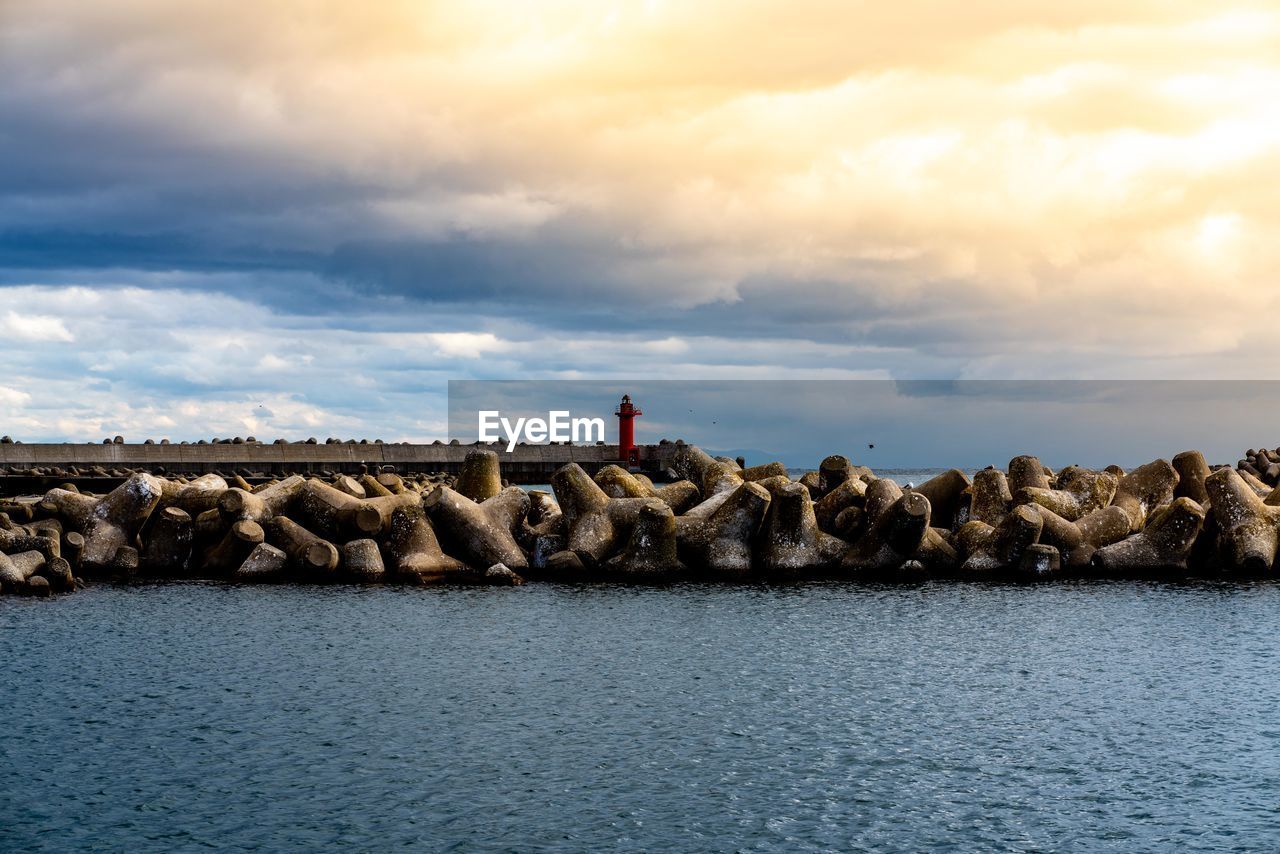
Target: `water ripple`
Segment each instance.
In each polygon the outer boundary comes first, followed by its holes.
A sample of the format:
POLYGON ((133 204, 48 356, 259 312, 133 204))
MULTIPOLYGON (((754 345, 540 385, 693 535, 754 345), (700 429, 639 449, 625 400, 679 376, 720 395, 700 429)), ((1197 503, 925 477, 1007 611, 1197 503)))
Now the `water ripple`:
POLYGON ((0 721, 0 848, 7 851, 388 848, 533 851, 624 850, 726 851, 941 850, 1259 850, 1280 844, 1279 589, 1264 585, 1077 584, 1028 588, 943 584, 905 588, 820 584, 773 587, 676 586, 664 589, 539 585, 505 589, 254 588, 191 584, 95 589, 50 601, 0 599, 0 721))

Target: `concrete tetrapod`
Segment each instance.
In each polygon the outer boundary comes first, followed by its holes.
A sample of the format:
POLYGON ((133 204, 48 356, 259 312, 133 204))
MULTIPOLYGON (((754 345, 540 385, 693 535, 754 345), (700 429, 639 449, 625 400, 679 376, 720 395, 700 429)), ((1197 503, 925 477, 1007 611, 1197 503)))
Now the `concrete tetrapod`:
POLYGON ((232 573, 232 580, 247 583, 270 583, 285 580, 288 574, 288 555, 282 550, 266 542, 260 542, 253 549, 238 568, 232 573))
POLYGON ((949 573, 957 568, 960 563, 959 555, 949 539, 949 532, 944 529, 935 527, 928 527, 920 545, 914 554, 914 558, 925 567, 936 573, 949 573))
POLYGON ((648 475, 641 472, 629 472, 633 477, 645 487, 651 490, 656 489, 654 482, 648 475))
POLYGON ((836 535, 835 520, 844 510, 850 507, 860 508, 864 505, 867 486, 861 479, 850 478, 840 482, 814 503, 814 511, 820 529, 827 533, 836 535))
POLYGON ((817 488, 820 495, 824 497, 853 477, 853 468, 849 459, 842 455, 828 455, 821 461, 817 474, 817 488))
POLYGON ((140 528, 160 499, 164 489, 159 479, 144 473, 131 475, 124 483, 105 496, 94 507, 88 524, 84 532, 85 544, 81 559, 81 567, 87 572, 102 572, 109 569, 115 572, 128 570, 128 558, 121 559, 120 550, 131 546, 140 528))
POLYGON ((1253 473, 1242 468, 1238 473, 1242 480, 1247 484, 1260 496, 1264 497, 1270 494, 1271 488, 1266 483, 1253 473))
POLYGON ((378 496, 361 501, 359 506, 345 513, 345 522, 347 530, 372 537, 385 533, 390 527, 392 515, 396 509, 417 507, 421 505, 422 496, 413 490, 384 496, 378 496))
POLYGON ((1179 478, 1178 473, 1168 461, 1161 459, 1140 466, 1119 479, 1112 503, 1123 508, 1131 518, 1131 532, 1136 533, 1143 529, 1148 513, 1160 506, 1171 503, 1179 478))
POLYGON ((961 567, 961 572, 967 575, 978 576, 990 575, 998 571, 1017 567, 1025 550, 1038 541, 1043 525, 1040 514, 1026 505, 1020 505, 1010 511, 998 526, 992 527, 976 521, 967 523, 957 536, 966 555, 961 567))
POLYGON ((677 514, 684 512, 696 503, 700 495, 698 487, 690 481, 682 480, 659 487, 617 465, 603 466, 593 478, 609 498, 659 498, 677 514))
POLYGON ((333 479, 332 486, 340 491, 348 494, 355 498, 362 500, 369 497, 363 485, 353 477, 346 475, 339 475, 333 479))
POLYGON ((63 555, 71 567, 73 571, 78 571, 84 546, 84 540, 83 535, 78 532, 71 531, 64 534, 62 550, 63 555))
POLYGON ((548 578, 567 582, 587 580, 590 576, 587 568, 577 553, 567 550, 563 550, 552 553, 546 557, 543 571, 548 578))
POLYGON ((753 569, 753 541, 763 522, 771 501, 771 496, 768 490, 756 483, 745 483, 722 500, 716 510, 705 518, 689 519, 685 517, 677 521, 679 551, 686 555, 689 564, 717 578, 728 580, 740 580, 750 575, 753 569))
POLYGON ((391 573, 397 578, 411 580, 420 584, 432 584, 441 582, 450 574, 463 572, 467 568, 463 562, 444 553, 425 512, 419 507, 399 507, 393 513, 384 544, 391 573))
POLYGON ((1187 559, 1204 522, 1205 512, 1201 506, 1189 498, 1181 497, 1168 506, 1154 513, 1142 531, 1126 539, 1098 549, 1092 557, 1092 565, 1106 573, 1141 572, 1176 569, 1187 570, 1187 559))
POLYGON ((188 512, 175 504, 153 513, 144 529, 143 546, 140 552, 140 569, 150 574, 179 574, 184 573, 191 555, 194 536, 194 528, 192 519, 188 512))
POLYGON ((647 498, 627 498, 623 499, 610 499, 606 506, 606 512, 615 532, 615 551, 623 546, 639 518, 640 512, 644 507, 659 499, 647 498))
POLYGON ((494 586, 517 586, 525 584, 524 578, 503 564, 499 563, 488 568, 478 579, 479 583, 494 586))
POLYGON ((772 477, 788 477, 788 471, 783 463, 776 461, 741 469, 738 473, 744 482, 750 482, 757 481, 772 477))
POLYGON ((697 446, 682 443, 678 443, 671 460, 671 469, 679 478, 688 480, 698 485, 702 484, 708 468, 716 464, 716 460, 697 446))
POLYGON ((68 528, 83 534, 88 528, 92 519, 94 510, 99 502, 97 498, 61 488, 54 488, 46 493, 42 501, 42 505, 46 511, 57 515, 68 528))
POLYGON ((518 486, 510 486, 502 490, 496 495, 480 503, 481 510, 497 523, 503 526, 518 541, 523 531, 531 504, 531 500, 528 493, 518 486))
POLYGON ((652 497, 654 491, 651 486, 647 486, 630 472, 618 465, 610 464, 599 469, 594 477, 594 481, 609 498, 645 498, 652 497))
POLYGON ((1059 550, 1055 546, 1042 543, 1035 543, 1028 546, 1024 551, 1017 567, 1015 575, 1019 580, 1028 581, 1038 581, 1049 580, 1060 574, 1061 568, 1061 558, 1059 550))
POLYGON ((7 554, 0 552, 0 592, 13 594, 22 592, 25 584, 25 577, 7 554))
POLYGON ((10 560, 24 583, 32 576, 42 571, 45 567, 48 560, 45 554, 37 550, 30 550, 10 555, 10 560))
POLYGON ((1059 476, 1059 487, 1055 489, 1044 489, 1032 487, 1022 488, 1013 498, 1019 504, 1036 503, 1073 522, 1090 513, 1110 505, 1117 490, 1118 478, 1109 472, 1097 472, 1073 466, 1062 471, 1059 476))
POLYGON ((381 529, 382 521, 380 513, 372 501, 359 499, 313 477, 307 481, 298 492, 292 510, 312 532, 333 542, 342 542, 348 539, 376 535, 381 529))
POLYGON ((288 555, 291 563, 306 581, 321 581, 330 580, 338 568, 340 557, 337 547, 283 515, 275 515, 268 523, 266 530, 270 542, 288 555))
POLYGON ((863 507, 851 506, 842 510, 832 522, 832 529, 827 532, 850 543, 855 542, 866 529, 867 515, 863 507))
POLYGON ((566 550, 576 553, 585 565, 591 566, 605 559, 615 549, 618 537, 608 511, 610 499, 578 464, 570 463, 557 470, 552 478, 552 485, 564 517, 566 550))
POLYGON ((454 487, 457 493, 475 502, 482 502, 498 494, 502 489, 499 459, 497 453, 489 449, 475 448, 467 453, 454 487))
MULTIPOLYGON (((903 497, 899 486, 836 457, 798 483, 769 466, 743 471, 741 461, 714 459, 692 447, 680 451, 715 494, 673 518, 679 559, 692 569, 731 579, 751 573, 793 575, 822 571, 821 560, 773 560, 768 551, 805 541, 806 524, 796 525, 799 536, 776 530, 791 509, 802 519, 805 494, 818 532, 854 544, 842 550, 850 560, 879 554, 890 578, 906 579, 908 561, 916 573, 947 574, 964 554, 970 570, 986 573, 993 562, 1015 575, 1048 559, 1049 549, 1023 548, 1024 559, 995 558, 999 527, 1016 534, 1035 525, 1008 517, 1034 513, 1040 524, 1038 544, 1056 549, 1062 569, 1093 565, 1104 571, 1114 555, 1142 552, 1129 563, 1149 562, 1150 544, 1189 512, 1181 497, 1198 504, 1206 514, 1189 553, 1175 563, 1199 570, 1265 572, 1274 568, 1280 532, 1280 486, 1268 485, 1246 469, 1210 473, 1202 455, 1190 450, 1125 473, 1112 465, 1099 472, 1069 465, 1055 477, 1034 458, 1014 458, 1008 477, 993 468, 979 473, 966 490, 964 476, 954 470, 909 491, 927 501, 931 520, 908 555, 885 555, 877 525, 903 497), (741 513, 740 501, 758 510, 743 538, 711 535, 741 513), (1127 542, 1127 547, 1111 549, 1092 564, 1096 550, 1127 542), (1083 512, 1106 501, 1110 484, 1116 486, 1109 506, 1083 512), (950 520, 935 512, 944 503, 953 507, 950 520), (1012 512, 1008 502, 1038 495, 1012 512)), ((126 485, 102 498, 63 486, 48 491, 41 500, 0 500, 0 553, 38 553, 46 568, 38 573, 23 559, 30 575, 65 589, 72 585, 52 569, 64 557, 69 574, 88 550, 87 573, 124 577, 139 563, 150 574, 178 573, 192 538, 194 563, 223 578, 237 572, 257 543, 249 525, 228 532, 231 523, 278 515, 301 520, 307 533, 339 552, 351 540, 376 540, 389 575, 393 572, 392 529, 397 509, 414 508, 443 476, 414 474, 408 482, 391 472, 365 473, 359 482, 326 471, 333 482, 293 478, 248 488, 243 478, 262 479, 261 472, 218 473, 162 479, 119 470, 36 467, 11 472, 25 478, 119 477, 126 485)), ((603 469, 596 484, 575 466, 555 480, 566 506, 562 511, 549 495, 529 496, 518 489, 505 489, 483 502, 461 504, 463 515, 482 517, 514 542, 517 553, 467 556, 469 569, 429 570, 442 580, 484 581, 489 567, 525 562, 587 577, 609 576, 608 560, 632 548, 637 526, 659 525, 651 509, 656 498, 674 509, 699 492, 692 482, 659 488, 646 478, 618 467, 603 469), (682 489, 677 501, 663 490, 682 489)), ((427 532, 440 534, 445 550, 463 556, 454 526, 442 520, 434 532, 423 516, 427 532)), ((1269 480, 1280 456, 1253 451, 1249 464, 1269 480)), ((260 549, 270 577, 272 553, 260 549)))
POLYGON ((706 469, 703 480, 700 485, 702 495, 710 496, 735 489, 745 482, 740 470, 729 464, 720 462, 716 462, 706 469))
POLYGON ((609 575, 628 581, 649 581, 668 580, 685 575, 686 569, 678 558, 675 516, 670 507, 660 500, 651 498, 641 507, 627 543, 621 552, 605 562, 604 567, 609 575))
POLYGON ((60 547, 58 542, 43 534, 28 533, 30 529, 23 527, 19 527, 11 530, 0 530, 0 552, 11 554, 34 549, 45 553, 47 557, 55 557, 60 555, 60 547))
POLYGON ((137 548, 130 546, 121 546, 116 551, 110 561, 106 564, 102 573, 102 577, 117 580, 130 580, 139 568, 139 554, 137 548))
POLYGON ((1097 510, 1075 522, 1068 520, 1039 504, 1027 505, 1041 516, 1042 527, 1039 542, 1056 547, 1060 555, 1060 562, 1070 569, 1088 565, 1095 551, 1099 548, 1120 541, 1129 535, 1130 521, 1128 514, 1121 508, 1113 506, 1097 510))
POLYGON ((1010 509, 1013 499, 1005 473, 997 469, 985 469, 975 473, 970 490, 972 495, 970 506, 969 519, 979 521, 992 526, 998 525, 1010 509))
POLYGON ((1016 496, 1020 490, 1027 488, 1050 489, 1051 484, 1045 472, 1045 468, 1037 456, 1023 455, 1012 458, 1008 465, 1008 483, 1011 494, 1016 496))
POLYGON ((221 539, 232 520, 227 519, 218 508, 202 513, 193 519, 193 523, 195 546, 193 551, 202 552, 210 543, 221 539))
POLYGON ((957 469, 951 469, 929 479, 911 490, 924 496, 929 500, 931 511, 931 524, 941 528, 951 528, 961 509, 966 503, 971 484, 967 474, 957 469))
POLYGON ((74 589, 75 583, 74 577, 69 564, 64 558, 54 558, 46 562, 41 574, 49 583, 51 592, 68 592, 74 589))
POLYGON ((564 520, 558 504, 549 493, 534 490, 529 492, 529 509, 516 540, 529 554, 530 567, 537 570, 545 569, 546 557, 564 548, 564 520))
POLYGON ((383 580, 385 573, 385 566, 377 542, 371 538, 350 540, 342 546, 342 564, 345 574, 354 580, 364 583, 375 583, 383 580))
POLYGON ((221 476, 209 473, 184 483, 172 480, 162 480, 163 494, 155 510, 160 511, 168 507, 176 507, 186 512, 191 518, 216 507, 221 496, 228 488, 228 484, 221 476))
POLYGON ((528 494, 530 503, 526 520, 529 526, 537 528, 546 528, 556 525, 562 517, 562 512, 560 506, 552 494, 541 490, 530 490, 528 494))
POLYGON ((364 491, 366 498, 385 497, 395 494, 393 491, 378 481, 378 479, 372 475, 367 473, 360 476, 360 483, 364 491))
POLYGON ((13 528, 15 521, 22 524, 29 522, 34 516, 33 508, 28 503, 14 503, 0 502, 0 529, 8 530, 13 528))
MULTIPOLYGON (((875 480, 868 484, 863 519, 852 518, 853 507, 843 511, 835 523, 841 537, 856 544, 859 536, 865 536, 862 531, 870 532, 881 517, 907 494, 919 494, 911 490, 905 493, 893 480, 885 478, 875 480)), ((920 565, 935 571, 953 570, 959 562, 958 555, 950 543, 945 529, 931 527, 927 522, 924 533, 919 543, 910 554, 920 565)), ((892 575, 893 580, 910 580, 900 571, 902 567, 893 567, 887 565, 871 571, 875 574, 893 570, 892 575)), ((891 564, 892 560, 887 552, 882 552, 882 557, 891 564)), ((932 519, 932 509, 930 505, 928 518, 932 519)))
POLYGON ((445 541, 447 550, 457 555, 469 566, 478 570, 501 563, 518 572, 528 568, 527 558, 512 535, 506 521, 498 514, 485 511, 482 506, 441 484, 422 500, 424 509, 445 541))
POLYGON ((815 499, 821 498, 823 494, 820 488, 820 476, 818 471, 808 471, 800 477, 797 481, 810 490, 811 497, 815 499))
POLYGON ((1175 497, 1187 497, 1203 506, 1207 504, 1208 498, 1204 482, 1210 473, 1210 469, 1201 451, 1191 450, 1181 452, 1173 457, 1172 466, 1177 473, 1179 478, 1174 493, 1175 497))
POLYGON ((239 567, 256 546, 265 540, 265 532, 261 525, 251 520, 237 520, 225 533, 217 544, 205 552, 200 567, 200 572, 205 576, 219 577, 232 572, 239 567))
POLYGON ((43 541, 43 547, 37 546, 41 551, 45 552, 47 557, 51 558, 61 556, 61 542, 64 530, 59 520, 40 520, 27 527, 37 539, 43 541))
POLYGON ((805 572, 829 568, 837 562, 847 548, 847 543, 819 530, 809 490, 799 483, 789 482, 771 491, 771 500, 762 527, 756 554, 758 569, 769 577, 795 577, 805 572))
POLYGON ((904 492, 893 479, 881 478, 867 485, 863 505, 866 517, 866 524, 873 526, 882 514, 902 498, 904 492))
POLYGON ((1275 563, 1280 542, 1280 507, 1267 505, 1243 479, 1236 470, 1225 468, 1214 472, 1206 478, 1205 485, 1214 518, 1219 528, 1219 540, 1228 563, 1253 575, 1270 572, 1275 563))
POLYGON ((712 515, 722 506, 732 493, 732 491, 719 493, 698 503, 683 513, 678 519, 682 520, 705 519, 712 515))
POLYGON ((552 555, 564 551, 564 536, 559 533, 543 533, 534 536, 528 547, 530 570, 536 573, 547 569, 549 560, 552 555))
MULTIPOLYGON (((378 484, 384 490, 393 494, 402 494, 409 491, 419 491, 410 489, 401 477, 393 472, 385 471, 377 475, 376 480, 378 484)), ((374 493, 370 493, 368 497, 377 497, 374 493)))
POLYGON ((219 498, 218 509, 226 520, 231 521, 244 519, 262 523, 269 521, 274 515, 287 513, 298 494, 306 484, 306 479, 299 475, 293 475, 258 491, 250 492, 235 488, 229 489, 219 498))
MULTIPOLYGON (((892 577, 919 549, 929 529, 931 510, 928 499, 919 493, 909 492, 899 496, 894 502, 877 514, 866 533, 845 552, 840 565, 843 569, 855 575, 873 578, 892 577)), ((872 489, 884 479, 873 482, 868 487, 868 498, 873 493, 872 489)))
MULTIPOLYGON (((48 596, 52 589, 48 574, 57 577, 57 570, 50 572, 49 567, 50 562, 43 553, 37 550, 30 550, 7 556, 0 553, 0 592, 14 593, 31 596, 48 596)), ((66 564, 55 557, 54 562, 66 564)))
POLYGON ((51 592, 51 586, 49 581, 44 577, 40 575, 34 575, 28 579, 22 592, 26 595, 41 598, 49 596, 51 592))

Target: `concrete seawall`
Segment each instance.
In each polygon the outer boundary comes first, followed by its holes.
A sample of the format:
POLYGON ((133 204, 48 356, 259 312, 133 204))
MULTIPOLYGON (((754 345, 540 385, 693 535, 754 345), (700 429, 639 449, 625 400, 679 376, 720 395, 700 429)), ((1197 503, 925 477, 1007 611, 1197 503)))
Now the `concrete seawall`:
MULTIPOLYGON (((5 494, 26 491, 41 491, 64 481, 92 481, 100 486, 123 480, 129 470, 190 474, 238 473, 250 480, 291 474, 358 473, 363 467, 376 472, 390 465, 397 474, 438 473, 457 475, 468 452, 478 445, 359 443, 308 444, 304 443, 275 444, 251 443, 161 444, 26 444, 0 444, 0 476, 5 494)), ((547 483, 558 468, 572 461, 593 475, 602 467, 619 462, 618 445, 522 445, 507 453, 504 445, 484 445, 499 454, 503 475, 509 482, 519 484, 547 483)), ((640 469, 657 477, 668 467, 674 444, 639 445, 640 469)))

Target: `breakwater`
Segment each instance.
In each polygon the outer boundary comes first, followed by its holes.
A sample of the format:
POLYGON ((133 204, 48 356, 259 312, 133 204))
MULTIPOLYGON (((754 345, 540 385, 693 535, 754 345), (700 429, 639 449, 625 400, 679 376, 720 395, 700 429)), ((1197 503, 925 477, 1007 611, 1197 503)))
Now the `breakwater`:
POLYGON ((242 582, 313 582, 519 584, 527 578, 584 581, 660 582, 685 578, 743 581, 831 577, 905 583, 926 578, 1042 580, 1074 575, 1130 576, 1267 575, 1273 571, 1280 537, 1280 490, 1244 468, 1212 468, 1193 450, 1132 469, 1069 467, 1055 473, 1029 455, 969 476, 953 469, 907 489, 837 454, 794 481, 780 462, 747 468, 680 442, 670 445, 669 471, 680 479, 663 485, 612 464, 591 475, 577 462, 565 463, 552 477, 553 494, 504 485, 498 453, 484 448, 468 449, 458 476, 406 478, 394 473, 274 478, 257 485, 208 473, 192 479, 135 472, 104 496, 86 494, 71 484, 51 489, 37 500, 7 501, 0 522, 0 590, 38 595, 73 590, 83 579, 126 580, 147 577, 211 578, 242 582))
MULTIPOLYGON (((166 440, 126 444, 120 436, 100 443, 15 443, 0 437, 0 494, 41 493, 66 481, 93 492, 108 492, 138 470, 171 477, 192 478, 207 474, 241 478, 254 485, 293 474, 324 477, 393 471, 405 477, 458 475, 469 451, 477 445, 437 442, 427 444, 385 443, 379 440, 318 440, 258 442, 254 437, 171 443, 166 440)), ((508 453, 502 445, 482 446, 499 450, 504 478, 515 484, 546 484, 557 469, 572 461, 592 474, 607 465, 621 462, 617 444, 520 444, 508 453)), ((636 447, 639 469, 658 477, 669 464, 675 445, 665 441, 636 447)))

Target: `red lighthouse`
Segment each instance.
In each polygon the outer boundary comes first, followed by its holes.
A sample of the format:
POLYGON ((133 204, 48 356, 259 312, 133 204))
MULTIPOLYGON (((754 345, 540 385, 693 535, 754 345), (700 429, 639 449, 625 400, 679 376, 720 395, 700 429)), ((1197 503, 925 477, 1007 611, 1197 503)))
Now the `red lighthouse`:
POLYGON ((615 414, 619 420, 619 459, 623 460, 627 467, 636 466, 639 462, 634 436, 634 418, 644 413, 633 405, 629 395, 624 395, 615 414))

